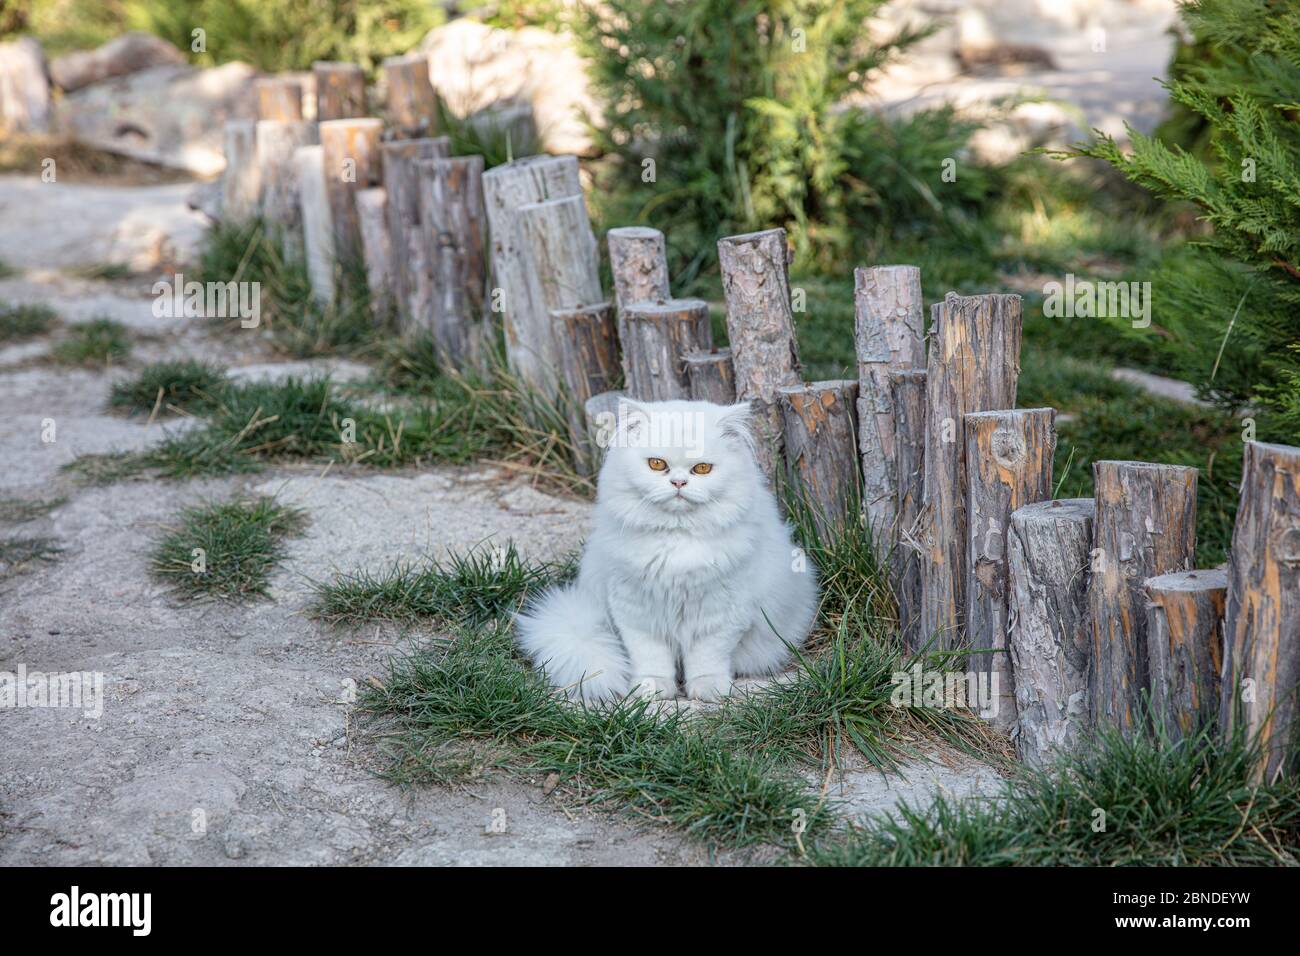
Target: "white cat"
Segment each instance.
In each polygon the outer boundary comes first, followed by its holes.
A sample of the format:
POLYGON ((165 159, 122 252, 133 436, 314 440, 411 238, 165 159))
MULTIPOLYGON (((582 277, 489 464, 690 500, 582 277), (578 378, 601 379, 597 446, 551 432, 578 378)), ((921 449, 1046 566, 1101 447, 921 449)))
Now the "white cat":
POLYGON ((624 402, 599 478, 593 530, 585 546, 576 583, 550 590, 517 618, 517 643, 555 685, 589 701, 616 699, 630 692, 657 698, 677 697, 679 661, 687 697, 713 701, 728 693, 736 677, 770 674, 782 668, 790 656, 785 641, 798 648, 806 639, 817 610, 816 572, 797 549, 754 457, 749 405, 720 406, 705 402, 629 402, 624 402))

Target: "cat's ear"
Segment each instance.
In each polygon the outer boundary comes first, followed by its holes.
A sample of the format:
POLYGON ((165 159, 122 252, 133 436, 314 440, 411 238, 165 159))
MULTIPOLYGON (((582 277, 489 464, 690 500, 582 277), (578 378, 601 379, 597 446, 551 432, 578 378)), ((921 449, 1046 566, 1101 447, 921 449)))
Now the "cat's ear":
POLYGON ((723 437, 731 439, 753 450, 754 440, 752 421, 752 405, 746 401, 724 407, 718 417, 717 424, 719 432, 723 437))

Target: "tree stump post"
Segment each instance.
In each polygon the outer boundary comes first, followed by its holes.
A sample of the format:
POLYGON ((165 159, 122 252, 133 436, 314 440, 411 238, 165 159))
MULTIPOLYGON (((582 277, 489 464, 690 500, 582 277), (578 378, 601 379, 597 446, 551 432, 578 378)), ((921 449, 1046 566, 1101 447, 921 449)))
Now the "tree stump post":
POLYGON ((456 368, 486 367, 491 330, 486 309, 486 216, 482 192, 483 156, 473 156, 418 161, 416 167, 419 189, 421 226, 427 247, 432 281, 429 321, 434 340, 456 368))
MULTIPOLYGON (((519 207, 550 199, 582 195, 577 156, 532 156, 494 167, 484 173, 482 178, 489 230, 493 283, 491 308, 503 312, 506 354, 509 367, 526 382, 545 390, 552 389, 555 352, 539 276, 528 259, 518 220, 519 207)), ((601 294, 577 304, 585 305, 604 300, 601 294)))
MULTIPOLYGON (((614 288, 614 299, 617 310, 620 340, 626 339, 621 312, 630 304, 671 299, 666 257, 666 245, 663 233, 656 229, 645 227, 617 227, 609 230, 606 235, 609 258, 614 288)), ((624 367, 625 378, 629 371, 624 367)))
POLYGON ((361 255, 361 239, 355 199, 356 192, 379 183, 379 140, 383 125, 379 119, 358 118, 325 121, 319 124, 320 141, 322 146, 326 189, 329 198, 336 264, 345 267, 350 263, 359 262, 361 255))
MULTIPOLYGON (((616 432, 620 407, 626 398, 625 392, 619 390, 599 393, 588 399, 583 406, 586 420, 589 446, 594 449, 597 459, 602 459, 614 438, 616 432)), ((592 464, 597 471, 599 467, 599 460, 592 464)))
POLYGON ((819 382, 778 388, 777 392, 784 423, 784 437, 787 467, 792 486, 801 494, 821 535, 827 540, 857 522, 861 501, 859 453, 856 438, 857 381, 845 380, 819 382))
POLYGON ((1111 724, 1127 735, 1142 727, 1149 685, 1144 582, 1149 578, 1194 567, 1197 469, 1187 467, 1123 461, 1098 461, 1093 464, 1096 510, 1089 596, 1089 614, 1092 633, 1092 724, 1111 724))
POLYGON ((317 126, 314 122, 261 120, 256 125, 256 150, 259 172, 261 214, 267 225, 277 230, 294 257, 302 254, 302 225, 298 181, 293 159, 297 149, 318 144, 317 126))
POLYGON ((445 137, 408 140, 394 140, 381 143, 382 179, 388 199, 389 236, 392 253, 394 294, 398 306, 402 333, 408 335, 427 330, 433 292, 433 283, 430 256, 431 245, 421 222, 421 174, 417 164, 428 160, 448 157, 451 142, 445 137))
POLYGON ((859 382, 859 440, 862 459, 864 512, 877 555, 883 564, 897 538, 895 530, 899 507, 896 480, 895 418, 889 374, 923 365, 925 360, 922 296, 920 270, 914 266, 899 265, 854 269, 855 335, 859 382))
POLYGON ((367 117, 365 78, 362 67, 349 63, 317 61, 311 65, 316 84, 317 118, 320 122, 367 117))
POLYGON ((560 372, 572 403, 570 409, 570 431, 574 446, 579 454, 578 463, 584 474, 593 474, 599 465, 599 451, 589 440, 587 405, 593 397, 610 391, 620 378, 619 347, 614 308, 610 302, 602 302, 595 305, 553 310, 550 314, 560 359, 560 372))
POLYGON ((260 78, 253 83, 257 94, 259 119, 263 121, 294 122, 303 120, 302 88, 297 79, 273 76, 260 78))
POLYGON ((969 655, 974 672, 988 676, 996 705, 988 718, 996 729, 1008 733, 1017 725, 1014 676, 1007 648, 1009 608, 1009 580, 1006 542, 1012 513, 1020 507, 1051 498, 1053 459, 1055 449, 1054 408, 969 413, 964 417, 968 482, 967 500, 966 625, 970 646, 981 653, 969 655))
POLYGON ((1202 728, 1218 723, 1220 699, 1220 679, 1223 655, 1223 623, 1227 586, 1227 571, 1219 569, 1170 573, 1147 579, 1144 585, 1148 601, 1146 608, 1147 657, 1150 671, 1152 720, 1175 742, 1193 736, 1202 728))
POLYGON ((689 396, 692 400, 709 402, 721 405, 730 405, 736 402, 735 374, 730 348, 715 348, 687 352, 682 355, 682 361, 685 367, 689 384, 689 396))
POLYGON ((662 401, 691 398, 691 389, 688 368, 683 358, 685 354, 713 348, 707 302, 697 299, 670 299, 659 302, 630 303, 622 309, 623 363, 627 396, 635 400, 662 401))
POLYGON ((1056 755, 1070 752, 1082 742, 1090 725, 1089 704, 1090 631, 1088 625, 1088 576, 1095 510, 1094 498, 1049 500, 1023 506, 1012 513, 1007 545, 1010 589, 1010 620, 1008 642, 1015 679, 1017 720, 1016 747, 1020 760, 1033 767, 1047 766, 1056 755))
POLYGON ((377 324, 387 319, 392 307, 391 249, 387 225, 387 205, 386 192, 381 186, 358 191, 356 199, 362 242, 362 249, 372 312, 377 324))
POLYGON ((395 139, 412 139, 433 136, 437 128, 437 109, 435 93, 430 81, 429 63, 427 54, 413 53, 407 55, 386 58, 382 65, 386 88, 386 117, 395 139))
POLYGON ((950 292, 943 302, 932 306, 931 344, 928 352, 925 461, 923 506, 925 510, 921 641, 928 642, 937 635, 938 649, 953 649, 962 645, 961 619, 965 606, 965 567, 967 558, 965 493, 968 484, 962 421, 968 412, 1014 408, 1018 377, 1021 330, 1021 298, 1017 295, 982 295, 963 297, 950 292))
POLYGON ((894 429, 895 492, 898 504, 893 550, 890 555, 890 569, 899 616, 900 635, 905 648, 914 652, 924 647, 925 642, 920 640, 920 619, 922 599, 921 537, 926 401, 926 371, 922 367, 889 373, 894 429))
POLYGON ((1240 502, 1232 539, 1224 635, 1225 645, 1221 714, 1225 735, 1240 732, 1260 740, 1262 759, 1255 769, 1256 780, 1272 780, 1298 772, 1289 762, 1297 731, 1297 684, 1300 680, 1300 447, 1253 442, 1246 444, 1240 502))
POLYGON ((329 198, 325 183, 323 148, 319 146, 307 146, 296 149, 293 159, 298 187, 304 240, 304 255, 314 300, 322 306, 333 302, 335 293, 334 284, 335 259, 329 198))
POLYGON ((228 120, 223 127, 223 148, 226 164, 222 177, 222 191, 221 214, 223 220, 237 223, 252 219, 258 212, 260 198, 259 169, 256 145, 256 120, 228 120))
POLYGON ((786 239, 784 229, 771 230, 722 238, 717 243, 727 315, 727 327, 735 372, 737 399, 750 402, 754 409, 757 461, 771 480, 781 460, 784 423, 777 392, 780 387, 800 385, 801 374, 791 308, 786 239))

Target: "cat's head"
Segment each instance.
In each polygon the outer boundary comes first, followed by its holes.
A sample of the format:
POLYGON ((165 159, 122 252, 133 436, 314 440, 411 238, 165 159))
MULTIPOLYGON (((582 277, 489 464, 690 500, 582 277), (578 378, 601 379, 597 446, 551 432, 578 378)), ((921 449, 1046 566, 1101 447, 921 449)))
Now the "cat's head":
POLYGON ((755 460, 749 403, 727 406, 692 401, 640 402, 625 400, 619 404, 618 417, 598 480, 601 504, 614 508, 626 522, 655 526, 726 525, 742 518, 764 481, 755 460))

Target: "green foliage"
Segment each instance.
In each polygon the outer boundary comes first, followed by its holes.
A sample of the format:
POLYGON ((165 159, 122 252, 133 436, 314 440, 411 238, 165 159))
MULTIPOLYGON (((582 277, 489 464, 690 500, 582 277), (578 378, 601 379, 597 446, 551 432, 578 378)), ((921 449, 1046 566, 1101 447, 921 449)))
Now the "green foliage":
POLYGON ((115 383, 110 394, 109 404, 111 408, 131 414, 166 414, 181 413, 194 414, 211 405, 218 397, 227 384, 224 370, 217 366, 194 360, 177 360, 154 363, 145 367, 132 379, 115 383))
POLYGON ((73 325, 62 340, 54 347, 52 354, 56 361, 67 365, 90 366, 106 365, 126 358, 131 350, 131 342, 128 330, 118 322, 107 318, 96 318, 84 323, 73 325))
POLYGON ((54 323, 57 316, 53 309, 43 305, 12 305, 0 302, 0 343, 12 343, 35 337, 48 331, 54 323))
POLYGON ((542 144, 532 123, 525 125, 504 123, 497 114, 489 111, 462 117, 453 112, 439 97, 437 101, 438 133, 449 137, 452 156, 481 155, 484 159, 484 168, 488 169, 507 162, 542 152, 542 144))

